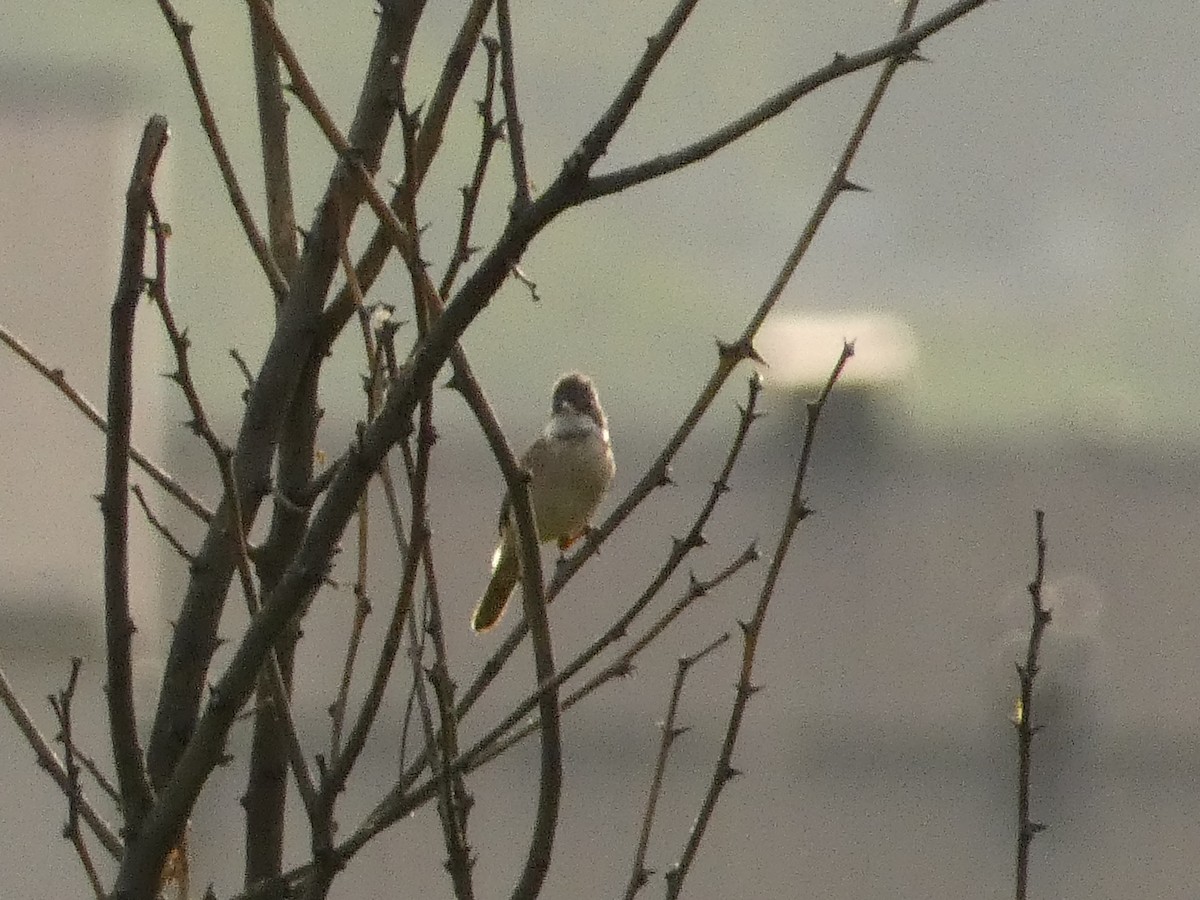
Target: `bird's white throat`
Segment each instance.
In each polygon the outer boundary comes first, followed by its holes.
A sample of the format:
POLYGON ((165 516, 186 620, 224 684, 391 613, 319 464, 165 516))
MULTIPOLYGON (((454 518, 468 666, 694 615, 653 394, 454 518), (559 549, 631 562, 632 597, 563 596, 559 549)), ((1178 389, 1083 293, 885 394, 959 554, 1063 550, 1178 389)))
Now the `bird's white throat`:
POLYGON ((549 440, 577 439, 594 435, 599 437, 605 444, 609 442, 608 428, 602 429, 597 425, 596 421, 586 414, 571 410, 554 414, 547 423, 543 431, 544 437, 549 440))

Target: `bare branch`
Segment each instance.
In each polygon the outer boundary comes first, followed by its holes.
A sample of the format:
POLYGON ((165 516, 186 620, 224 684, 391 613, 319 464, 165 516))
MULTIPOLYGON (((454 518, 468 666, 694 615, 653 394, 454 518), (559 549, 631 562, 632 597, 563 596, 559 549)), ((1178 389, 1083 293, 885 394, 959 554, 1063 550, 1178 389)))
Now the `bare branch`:
MULTIPOLYGON (((557 682, 546 609, 546 599, 537 534, 529 494, 528 474, 515 455, 479 385, 461 348, 456 344, 452 349, 451 358, 454 368, 452 385, 466 400, 481 427, 504 476, 512 508, 511 514, 516 527, 521 569, 523 602, 526 620, 530 623, 536 676, 540 687, 537 698, 542 724, 541 764, 538 801, 533 831, 525 864, 513 892, 513 900, 531 900, 539 893, 549 866, 553 838, 558 816, 562 774, 561 737, 559 726, 557 682)), ((429 299, 438 304, 436 295, 429 299)))
MULTIPOLYGON (((0 340, 16 353, 20 358, 57 388, 77 409, 103 433, 107 434, 108 422, 92 404, 69 384, 61 368, 53 368, 44 362, 11 332, 0 325, 0 340)), ((146 474, 168 494, 198 518, 207 523, 213 519, 213 513, 201 501, 178 483, 172 475, 131 445, 129 449, 129 456, 146 474)))
POLYGON ((662 726, 662 735, 648 795, 640 833, 635 852, 631 875, 625 894, 625 900, 632 900, 647 881, 651 873, 644 867, 655 811, 670 750, 675 740, 684 731, 675 727, 678 706, 685 680, 693 665, 722 645, 729 639, 729 633, 725 632, 696 653, 679 659, 666 714, 662 726))
POLYGON ((231 202, 250 246, 279 303, 288 295, 288 283, 254 221, 225 146, 206 92, 191 43, 192 26, 178 16, 170 0, 158 0, 159 7, 176 41, 201 118, 201 122, 223 179, 231 202))
POLYGON ((428 471, 428 450, 423 462, 418 454, 418 470, 414 480, 412 510, 412 527, 408 542, 409 551, 405 558, 401 582, 372 680, 355 722, 339 755, 330 761, 330 771, 325 780, 323 791, 331 801, 341 791, 350 772, 362 750, 377 715, 403 636, 403 624, 410 613, 416 579, 419 573, 420 558, 428 538, 428 528, 423 511, 428 471))
POLYGON ((1051 611, 1043 605, 1042 593, 1044 582, 1047 546, 1044 531, 1044 511, 1035 510, 1036 568, 1034 577, 1028 586, 1031 603, 1031 624, 1024 663, 1017 665, 1020 691, 1014 723, 1017 731, 1018 769, 1018 816, 1016 870, 1016 899, 1023 900, 1027 897, 1029 852, 1033 839, 1046 826, 1030 818, 1030 787, 1032 763, 1032 743, 1039 726, 1033 725, 1033 703, 1035 679, 1039 671, 1039 654, 1044 632, 1051 621, 1051 611))
POLYGON ((471 230, 480 193, 494 146, 501 134, 501 129, 495 121, 493 109, 499 44, 495 39, 484 37, 483 43, 486 53, 485 93, 478 106, 482 122, 481 141, 471 182, 462 189, 463 199, 457 242, 439 288, 439 294, 443 299, 448 296, 460 269, 468 260, 474 251, 470 244, 471 230))
POLYGON ((73 657, 67 686, 56 695, 51 695, 49 699, 60 728, 60 738, 64 746, 67 782, 68 819, 63 834, 72 843, 97 900, 105 900, 106 894, 80 826, 80 810, 81 790, 72 721, 72 705, 82 663, 81 657, 73 657))
POLYGON ((509 5, 509 0, 497 0, 496 5, 500 47, 501 73, 500 81, 505 110, 505 123, 510 151, 514 189, 513 208, 519 210, 527 206, 531 201, 530 186, 524 142, 523 125, 519 115, 515 71, 514 48, 509 5))
POLYGON ((679 0, 658 32, 647 40, 645 50, 611 104, 580 143, 564 167, 576 175, 586 176, 598 159, 606 153, 609 145, 632 111, 658 65, 677 37, 699 0, 679 0))
MULTIPOLYGON (((100 768, 93 757, 76 744, 73 750, 74 756, 82 770, 86 771, 93 777, 103 793, 116 805, 120 805, 120 795, 119 790, 113 782, 100 768)), ((57 738, 62 741, 61 733, 57 738)))
MULTIPOLYGON (((371 168, 363 161, 361 152, 340 131, 314 89, 298 59, 274 17, 267 0, 248 0, 256 10, 265 33, 270 37, 278 54, 292 79, 292 90, 308 111, 330 144, 339 155, 340 162, 368 205, 372 208, 394 245, 407 258, 415 257, 414 244, 416 237, 401 224, 395 212, 374 186, 371 168)), ((343 220, 339 227, 348 227, 350 222, 343 220)))
POLYGON ((190 563, 194 562, 195 557, 170 530, 167 526, 152 510, 140 485, 135 484, 130 488, 141 508, 147 520, 154 529, 180 557, 190 563))
POLYGON ((438 782, 438 811, 443 831, 443 839, 448 855, 446 865, 458 900, 473 900, 474 886, 471 875, 473 862, 466 839, 465 827, 466 813, 461 775, 450 776, 447 766, 455 756, 456 731, 454 727, 452 703, 446 703, 439 699, 438 704, 442 727, 439 731, 434 727, 421 664, 421 649, 410 617, 410 656, 413 668, 413 684, 426 741, 426 756, 430 759, 431 777, 438 782))
MULTIPOLYGON (((506 444, 492 449, 499 452, 500 464, 506 480, 520 557, 523 607, 531 635, 536 677, 539 684, 552 684, 555 672, 537 534, 529 491, 528 475, 506 444)), ((554 835, 558 817, 562 776, 561 740, 557 689, 552 687, 540 692, 538 702, 541 724, 541 759, 538 799, 533 830, 525 864, 512 895, 512 900, 532 900, 538 896, 549 868, 554 835)))
MULTIPOLYGON (((474 894, 472 871, 474 863, 467 837, 467 819, 473 800, 467 791, 463 773, 452 769, 452 763, 459 755, 458 725, 454 710, 454 684, 449 674, 436 579, 430 551, 428 546, 423 556, 425 563, 427 614, 425 633, 431 637, 435 655, 433 664, 428 670, 428 676, 435 693, 440 725, 436 757, 430 752, 430 760, 438 759, 437 768, 431 763, 431 775, 439 780, 439 813, 443 821, 444 838, 448 854, 447 865, 459 900, 469 900, 474 894)), ((410 628, 415 628, 410 617, 410 628)))
MULTIPOLYGON (((354 589, 355 609, 343 665, 343 672, 337 695, 330 708, 331 725, 329 759, 334 762, 341 756, 342 732, 354 668, 367 617, 372 610, 367 587, 369 520, 369 488, 360 498, 357 512, 358 524, 358 563, 354 589)), ((360 320, 368 370, 365 389, 367 405, 366 420, 373 420, 382 391, 380 358, 349 251, 347 233, 343 229, 339 245, 339 259, 360 320)))
POLYGON ((133 331, 137 305, 145 285, 146 230, 153 206, 151 190, 154 174, 170 134, 165 117, 153 115, 146 124, 126 195, 126 212, 121 266, 115 299, 112 306, 109 362, 108 419, 105 465, 105 486, 101 504, 104 521, 105 628, 107 651, 107 696, 112 745, 127 833, 136 836, 153 798, 139 741, 133 693, 132 638, 135 628, 130 612, 128 542, 129 449, 133 407, 132 388, 133 331))
MULTIPOLYGON (((64 796, 71 796, 70 780, 66 769, 15 693, 2 667, 0 667, 0 699, 37 758, 39 764, 50 776, 64 796)), ((123 841, 112 826, 103 819, 80 789, 75 801, 79 814, 111 856, 119 859, 124 851, 123 841)))
POLYGON ((251 42, 255 73, 259 124, 271 251, 274 259, 284 277, 289 280, 296 274, 299 262, 296 240, 297 232, 291 180, 289 142, 287 123, 288 107, 284 97, 278 59, 273 45, 264 32, 253 5, 249 11, 251 42))
POLYGON ((472 0, 451 48, 447 53, 441 75, 432 97, 426 106, 426 111, 417 140, 414 157, 415 167, 415 183, 420 186, 440 146, 445 123, 469 64, 470 59, 494 0, 472 0))

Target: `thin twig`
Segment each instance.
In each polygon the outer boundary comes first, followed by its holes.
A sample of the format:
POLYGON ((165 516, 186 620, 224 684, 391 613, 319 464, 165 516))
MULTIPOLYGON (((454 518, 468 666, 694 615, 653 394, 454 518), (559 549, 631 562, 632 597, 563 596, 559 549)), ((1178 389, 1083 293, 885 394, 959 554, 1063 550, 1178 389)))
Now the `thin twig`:
MULTIPOLYGON (((480 145, 471 181, 462 188, 462 207, 456 244, 439 287, 439 295, 444 299, 448 296, 461 268, 475 251, 470 242, 471 232, 483 183, 495 144, 502 134, 502 130, 495 120, 493 111, 499 43, 493 38, 484 36, 482 41, 486 54, 486 67, 484 96, 477 104, 482 123, 480 145)), ((418 143, 424 130, 418 136, 418 143)))
POLYGON ((441 76, 430 100, 425 106, 426 111, 417 138, 414 156, 414 169, 412 179, 416 186, 420 187, 441 143, 444 127, 458 90, 469 66, 470 59, 494 0, 472 0, 454 41, 444 60, 441 76))
POLYGON ((531 200, 530 186, 525 149, 523 127, 519 114, 515 70, 515 56, 509 4, 509 0, 496 0, 497 25, 501 52, 501 74, 500 81, 505 110, 505 123, 510 151, 514 189, 513 207, 518 210, 527 206, 531 200))
MULTIPOLYGON (((329 760, 337 760, 341 753, 342 734, 353 673, 367 618, 373 609, 367 590, 369 527, 369 486, 360 498, 358 506, 357 565, 354 589, 355 607, 337 695, 330 708, 331 722, 329 760)), ((365 383, 366 405, 366 421, 371 421, 375 416, 382 390, 380 357, 370 325, 370 314, 364 307, 363 298, 349 252, 347 231, 343 227, 339 240, 339 255, 343 271, 359 314, 368 371, 365 383)))
POLYGON ((254 378, 253 374, 244 358, 236 348, 230 348, 228 352, 246 382, 246 389, 243 393, 243 400, 245 400, 250 390, 252 390, 254 385, 254 378))
POLYGON ((676 673, 669 700, 667 712, 661 727, 662 735, 638 841, 636 846, 630 879, 625 892, 625 900, 632 900, 647 882, 651 872, 646 868, 645 863, 657 802, 660 795, 668 757, 675 740, 687 730, 676 727, 675 722, 685 680, 692 667, 702 659, 725 643, 729 638, 729 633, 725 632, 700 650, 689 656, 682 657, 678 660, 676 673))
POLYGON ((158 0, 159 7, 176 41, 201 118, 201 122, 213 153, 230 199, 249 244, 279 303, 288 295, 287 279, 277 264, 267 243, 255 223, 225 146, 206 92, 191 42, 192 25, 178 16, 170 0, 158 0))
MULTIPOLYGON (((442 820, 448 854, 447 865, 459 900, 467 900, 474 895, 472 872, 474 862, 467 836, 467 820, 473 800, 467 790, 463 773, 452 768, 451 764, 459 755, 458 725, 454 710, 454 683, 450 677, 443 631, 439 596, 430 547, 427 545, 423 558, 425 565, 426 591, 426 617, 424 633, 430 637, 434 650, 434 661, 427 673, 435 695, 440 725, 436 750, 440 755, 438 769, 431 768, 431 775, 440 780, 439 810, 442 820)), ((410 616, 410 628, 414 620, 410 616)))
POLYGON ((419 439, 416 469, 411 480, 411 527, 400 585, 379 657, 366 695, 340 754, 330 761, 330 770, 324 780, 323 791, 326 804, 330 804, 342 789, 365 743, 379 710, 403 636, 403 627, 412 607, 412 601, 421 556, 428 542, 429 532, 425 515, 429 460, 434 437, 431 431, 419 439))
POLYGON ((126 195, 126 212, 120 275, 112 307, 109 362, 108 421, 105 462, 105 487, 101 501, 104 523, 104 575, 107 676, 106 694, 113 751, 127 832, 136 835, 153 799, 139 739, 133 694, 132 639, 135 628, 130 611, 128 541, 129 449, 133 408, 132 375, 134 321, 138 302, 145 286, 146 231, 153 207, 152 181, 170 133, 167 122, 163 116, 152 116, 146 124, 126 195))
POLYGON ((76 745, 74 749, 74 755, 83 770, 88 772, 93 778, 101 789, 113 803, 119 805, 120 801, 119 789, 113 782, 101 769, 92 756, 76 745))
POLYGON ((105 900, 106 894, 80 826, 80 809, 81 787, 79 781, 79 767, 76 756, 72 722, 72 706, 82 662, 80 657, 72 657, 71 670, 66 687, 56 695, 51 695, 49 700, 59 724, 59 736, 64 746, 67 783, 68 818, 62 834, 73 844, 97 900, 105 900))
MULTIPOLYGON (((71 791, 67 770, 35 723, 24 705, 17 696, 2 667, 0 667, 0 698, 27 743, 33 751, 40 765, 48 774, 65 796, 70 796, 71 791)), ((81 817, 112 857, 120 858, 124 851, 123 841, 114 828, 102 818, 80 789, 76 794, 76 806, 81 817)))
POLYGON ((272 256, 282 275, 290 281, 298 269, 299 259, 296 240, 297 232, 291 179, 289 144, 287 124, 288 107, 284 96, 277 55, 271 42, 263 32, 255 8, 251 5, 249 13, 252 53, 254 64, 268 226, 272 256))
POLYGON ((1051 622, 1051 611, 1043 605, 1043 592, 1047 545, 1044 532, 1044 511, 1035 509, 1035 531, 1036 565, 1034 578, 1028 586, 1031 603, 1031 624, 1024 663, 1017 663, 1020 692, 1014 723, 1017 732, 1018 766, 1018 815, 1016 869, 1016 899, 1023 900, 1027 897, 1029 852, 1034 837, 1045 828, 1044 823, 1033 821, 1030 816, 1030 791, 1033 739, 1042 726, 1033 724, 1033 705, 1035 680, 1039 672, 1039 652, 1045 629, 1051 622))
POLYGON ((807 406, 807 422, 791 495, 784 517, 783 525, 752 616, 748 621, 740 621, 743 638, 743 652, 740 672, 727 728, 708 789, 679 860, 666 873, 666 897, 670 900, 678 897, 724 787, 739 772, 730 765, 747 704, 760 687, 753 683, 753 668, 759 639, 770 602, 773 597, 780 573, 798 526, 809 513, 803 493, 805 478, 808 470, 819 417, 834 385, 853 353, 853 344, 847 341, 820 395, 807 406))
POLYGON ((541 302, 541 297, 538 292, 537 283, 529 276, 524 271, 521 266, 514 264, 511 270, 513 277, 527 289, 530 295, 530 299, 535 302, 541 302))
POLYGON ((414 692, 426 741, 426 755, 430 760, 431 776, 438 784, 438 813, 443 832, 443 841, 447 851, 446 868, 450 875, 457 900, 471 900, 474 896, 474 884, 471 876, 473 863, 465 831, 467 811, 463 802, 465 795, 460 774, 455 776, 449 774, 447 766, 455 758, 457 737, 453 719, 452 703, 447 704, 443 698, 437 696, 441 729, 435 729, 427 693, 424 687, 424 673, 421 665, 422 649, 412 616, 408 619, 410 642, 409 653, 413 669, 414 692))
MULTIPOLYGON (((91 422, 103 433, 107 434, 108 422, 92 404, 67 381, 63 369, 52 367, 43 361, 26 345, 4 327, 0 325, 0 340, 40 375, 47 380, 91 422)), ((213 513, 201 501, 178 483, 173 476, 131 444, 128 455, 147 475, 167 493, 198 518, 206 523, 212 521, 213 513)))
POLYGON ((628 118, 661 61, 676 39, 699 0, 678 0, 664 21, 659 31, 646 40, 646 47, 612 102, 580 142, 565 168, 576 174, 572 177, 586 176, 593 166, 607 151, 610 143, 628 118))
POLYGON ((167 526, 152 510, 140 485, 136 484, 131 486, 131 491, 137 500, 148 522, 154 529, 180 557, 190 563, 194 562, 195 558, 194 554, 186 548, 167 526))

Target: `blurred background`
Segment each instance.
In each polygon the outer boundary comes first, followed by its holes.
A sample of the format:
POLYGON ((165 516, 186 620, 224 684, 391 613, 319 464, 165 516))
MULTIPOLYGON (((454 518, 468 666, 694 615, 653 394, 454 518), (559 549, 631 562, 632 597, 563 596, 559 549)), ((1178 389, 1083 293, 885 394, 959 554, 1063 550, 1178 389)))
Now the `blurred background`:
MULTIPOLYGON (((1033 508, 1047 510, 1051 624, 1047 640, 1032 812, 1050 828, 1033 843, 1033 895, 1190 897, 1200 872, 1196 760, 1200 745, 1196 539, 1200 307, 1197 23, 1191 3, 992 3, 921 47, 931 63, 901 70, 850 175, 871 190, 836 204, 762 340, 768 386, 760 421, 692 567, 707 578, 752 540, 773 548, 790 487, 807 397, 849 337, 859 350, 826 413, 807 493, 818 514, 803 525, 773 605, 756 672, 765 690, 751 706, 733 764, 746 773, 726 790, 688 886, 692 897, 1010 895, 1016 767, 1011 712, 1034 559, 1033 508)), ((154 3, 119 0, 100 5, 8 1, 0 34, 0 219, 3 322, 101 408, 124 190, 142 122, 159 111, 173 128, 156 195, 171 226, 170 291, 210 413, 232 438, 243 384, 228 350, 258 366, 272 323, 269 294, 226 200, 171 37, 154 3)), ((640 477, 713 366, 713 337, 735 337, 769 286, 820 192, 875 76, 873 70, 831 85, 714 159, 558 220, 522 260, 542 300, 506 285, 464 344, 515 444, 533 439, 558 372, 577 367, 595 376, 613 427, 620 496, 640 477)), ((0 478, 0 663, 52 735, 45 695, 64 685, 72 653, 86 657, 77 728, 104 759, 100 543, 101 435, 7 350, 0 357, 4 473, 0 478)), ((565 806, 545 896, 610 897, 625 887, 676 656, 694 651, 750 613, 765 564, 729 582, 637 669, 566 717, 565 806)), ((884 0, 759 3, 752 14, 701 4, 600 169, 642 159, 709 132, 833 57, 887 40, 900 8, 884 0)), ((622 80, 670 4, 535 2, 514 9, 522 109, 533 182, 545 187, 622 80)), ((640 591, 701 504, 732 436, 749 369, 735 376, 674 468, 676 487, 657 493, 553 609, 557 657, 567 661, 640 591)), ((438 401, 432 516, 452 657, 464 686, 501 638, 470 635, 466 620, 486 577, 501 479, 464 405, 449 391, 438 401)), ((66 810, 11 724, 0 725, 0 831, 8 896, 85 896, 86 884, 60 829, 66 810)), ((736 675, 737 640, 693 671, 679 714, 691 731, 675 745, 648 863, 661 874, 677 857, 715 762, 736 675)), ((210 96, 245 190, 261 211, 255 107, 243 4, 183 3, 210 96)), ((481 897, 507 890, 523 859, 536 795, 536 745, 530 744, 479 773, 471 827, 481 897)), ((326 104, 346 126, 376 20, 370 5, 292 0, 279 14, 326 104)), ((136 442, 215 504, 215 478, 178 397, 158 375, 172 365, 149 306, 139 320, 136 442)), ((350 867, 335 897, 450 896, 432 810, 381 835, 350 867)), ((439 272, 458 225, 459 193, 475 159, 483 70, 475 61, 424 193, 425 253, 439 272)), ((194 821, 195 885, 237 892, 248 721, 232 735, 234 762, 205 790, 194 821)), ((353 602, 347 590, 323 595, 308 627, 296 710, 310 751, 322 752, 353 602)), ((185 569, 135 515, 135 589, 146 720, 185 569)), ((323 383, 325 451, 340 454, 362 413, 361 352, 353 335, 338 346, 323 383)), ((340 811, 347 832, 396 777, 404 696, 397 690, 340 811)), ((462 3, 429 4, 409 68, 410 102, 428 96, 462 3)), ((333 154, 294 103, 294 177, 301 223, 320 197, 333 154)), ((524 652, 464 728, 478 737, 533 683, 524 652)), ((502 224, 511 183, 497 154, 475 234, 481 239, 502 224)), ((392 264, 372 297, 407 307, 407 276, 392 264)), ((372 584, 380 610, 395 587, 395 566, 381 562, 372 584)), ((192 542, 199 532, 154 491, 151 502, 192 542)), ((391 545, 377 515, 373 555, 386 561, 391 545)), ((687 586, 683 571, 658 600, 663 609, 687 586)), ((241 624, 232 599, 225 636, 241 624)), ((398 147, 383 174, 400 173, 398 147)))

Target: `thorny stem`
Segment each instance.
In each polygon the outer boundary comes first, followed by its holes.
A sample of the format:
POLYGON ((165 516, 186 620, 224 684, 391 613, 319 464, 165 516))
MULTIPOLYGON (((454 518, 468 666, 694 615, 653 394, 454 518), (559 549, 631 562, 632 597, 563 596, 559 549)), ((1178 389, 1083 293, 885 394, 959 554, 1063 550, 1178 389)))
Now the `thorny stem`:
POLYGON ((636 846, 630 879, 625 892, 625 900, 632 900, 647 881, 650 874, 645 865, 654 816, 670 751, 675 741, 686 729, 677 728, 675 723, 684 683, 690 670, 695 664, 725 643, 729 638, 729 633, 725 632, 700 650, 691 655, 679 658, 666 713, 661 729, 662 734, 638 841, 636 846))
POLYGON ((1033 724, 1034 683, 1039 670, 1038 659, 1044 632, 1051 620, 1051 611, 1043 605, 1042 593, 1043 589, 1047 546, 1044 533, 1044 511, 1035 510, 1036 568, 1034 577, 1028 586, 1031 603, 1031 624, 1024 662, 1017 664, 1020 692, 1014 723, 1017 731, 1018 767, 1018 815, 1016 869, 1016 900, 1025 900, 1027 895, 1029 852, 1033 839, 1046 826, 1030 818, 1030 791, 1033 739, 1040 727, 1033 724))

